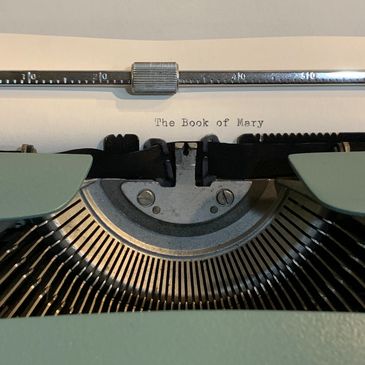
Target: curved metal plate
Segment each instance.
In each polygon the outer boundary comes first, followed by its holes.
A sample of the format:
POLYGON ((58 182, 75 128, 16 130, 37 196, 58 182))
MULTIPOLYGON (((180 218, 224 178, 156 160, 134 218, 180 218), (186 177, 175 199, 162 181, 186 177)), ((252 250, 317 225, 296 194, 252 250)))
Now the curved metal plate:
POLYGON ((303 181, 308 188, 322 203, 330 208, 345 214, 358 215, 365 215, 365 152, 333 152, 329 153, 320 153, 298 154, 289 156, 289 159, 296 173, 303 181))
POLYGON ((83 155, 20 153, 0 153, 0 220, 28 218, 45 215, 60 209, 66 205, 73 197, 77 192, 86 177, 92 162, 92 157, 87 155, 83 155))

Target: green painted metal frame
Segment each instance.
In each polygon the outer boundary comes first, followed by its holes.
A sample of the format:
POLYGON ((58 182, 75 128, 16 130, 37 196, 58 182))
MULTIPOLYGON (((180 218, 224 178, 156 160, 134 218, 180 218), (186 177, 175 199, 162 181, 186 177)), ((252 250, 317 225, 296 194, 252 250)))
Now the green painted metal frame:
POLYGON ((78 315, 55 317, 0 320, 0 350, 2 364, 50 364, 54 365, 75 364, 144 364, 157 365, 216 364, 223 365, 251 364, 300 365, 304 364, 359 365, 365 363, 365 318, 363 314, 266 311, 206 311, 103 314, 99 315, 78 315))
POLYGON ((356 215, 365 215, 365 152, 333 152, 331 153, 320 153, 298 154, 289 156, 289 159, 296 173, 315 197, 324 205, 334 210, 345 214, 356 215))
POLYGON ((0 153, 0 220, 29 218, 46 215, 62 208, 71 200, 80 188, 86 177, 92 162, 92 157, 87 155, 47 154, 25 153, 0 153))

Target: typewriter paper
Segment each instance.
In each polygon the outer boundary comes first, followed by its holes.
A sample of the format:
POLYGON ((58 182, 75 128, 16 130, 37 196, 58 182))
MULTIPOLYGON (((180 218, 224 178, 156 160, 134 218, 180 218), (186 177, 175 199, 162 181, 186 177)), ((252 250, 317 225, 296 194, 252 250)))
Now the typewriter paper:
MULTIPOLYGON (((181 88, 178 94, 170 97, 145 97, 129 95, 124 89, 101 88, 45 89, 0 89, 0 146, 14 148, 23 143, 33 144, 41 152, 51 152, 82 147, 99 147, 104 136, 113 133, 133 133, 138 135, 142 142, 151 137, 163 138, 168 141, 179 140, 197 140, 209 134, 216 134, 222 141, 233 142, 242 133, 270 133, 346 131, 364 131, 365 87, 275 88, 189 89, 181 88)), ((365 69, 365 37, 304 37, 174 41, 145 41, 18 35, 2 34, 0 38, 1 57, 0 69, 33 69, 128 70, 134 61, 176 61, 182 70, 219 70, 223 69, 262 70, 310 69, 349 70, 365 69)))

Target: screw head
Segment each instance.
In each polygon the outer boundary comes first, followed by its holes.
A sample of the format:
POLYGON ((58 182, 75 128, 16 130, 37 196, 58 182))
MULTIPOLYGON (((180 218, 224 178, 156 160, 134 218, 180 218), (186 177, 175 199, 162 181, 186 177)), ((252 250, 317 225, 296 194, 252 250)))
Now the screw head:
POLYGON ((152 208, 152 212, 155 214, 159 214, 161 212, 161 208, 159 206, 155 206, 152 208))
POLYGON ((152 190, 147 189, 143 189, 145 190, 140 191, 137 196, 137 200, 140 205, 144 207, 148 207, 153 205, 155 201, 155 195, 152 190))
POLYGON ((216 199, 218 203, 219 204, 223 206, 228 206, 232 204, 234 200, 234 195, 232 191, 228 189, 222 189, 217 192, 216 199))
POLYGON ((218 212, 218 208, 216 206, 212 206, 210 207, 210 211, 212 214, 216 214, 218 212))

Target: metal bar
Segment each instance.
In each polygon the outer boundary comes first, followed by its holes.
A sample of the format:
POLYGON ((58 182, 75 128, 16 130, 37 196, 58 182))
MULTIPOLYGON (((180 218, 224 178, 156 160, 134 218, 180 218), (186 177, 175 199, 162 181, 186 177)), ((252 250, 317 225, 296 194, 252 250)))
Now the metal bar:
POLYGON ((358 85, 365 84, 365 71, 311 71, 306 71, 181 71, 179 75, 179 86, 225 86, 236 85, 240 86, 251 85, 257 86, 278 85, 291 85, 295 86, 302 85, 358 85))
POLYGON ((211 86, 215 87, 222 86, 226 87, 237 86, 314 86, 321 85, 325 86, 338 85, 365 85, 365 71, 315 71, 311 70, 301 71, 179 71, 176 63, 165 63, 137 63, 133 64, 131 72, 127 71, 33 71, 0 71, 0 87, 29 86, 55 86, 61 87, 68 86, 88 87, 92 86, 113 87, 127 87, 133 94, 173 94, 177 92, 178 87, 202 87, 211 86))
POLYGON ((0 87, 21 86, 83 86, 121 86, 130 84, 131 80, 131 74, 127 71, 48 71, 0 71, 0 87))

